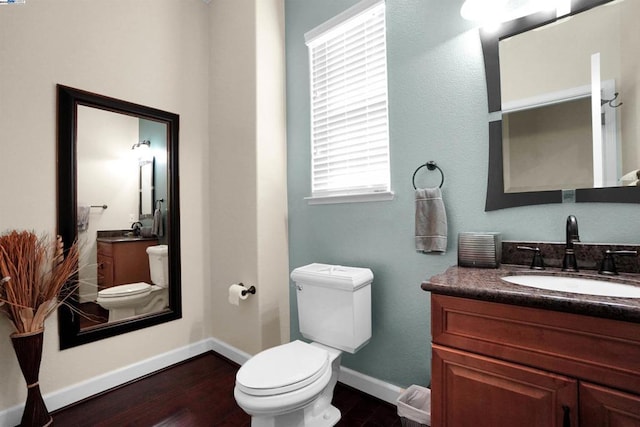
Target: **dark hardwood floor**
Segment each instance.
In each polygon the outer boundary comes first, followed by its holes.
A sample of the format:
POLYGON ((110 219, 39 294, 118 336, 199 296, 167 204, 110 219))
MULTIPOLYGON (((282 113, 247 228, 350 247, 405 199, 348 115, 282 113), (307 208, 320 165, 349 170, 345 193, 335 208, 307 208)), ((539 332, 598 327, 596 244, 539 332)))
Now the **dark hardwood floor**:
POLYGON ((95 302, 86 302, 79 305, 80 314, 78 314, 81 329, 91 328, 92 327, 102 325, 108 321, 108 310, 103 308, 95 302))
MULTIPOLYGON (((238 368, 236 364, 211 351, 184 362, 68 407, 53 412, 54 425, 58 427, 154 426, 158 427, 217 426, 250 426, 250 417, 237 406, 233 396, 235 377, 238 368)), ((342 418, 336 426, 347 427, 393 427, 402 425, 394 406, 339 383, 334 393, 333 404, 342 411, 342 418)))

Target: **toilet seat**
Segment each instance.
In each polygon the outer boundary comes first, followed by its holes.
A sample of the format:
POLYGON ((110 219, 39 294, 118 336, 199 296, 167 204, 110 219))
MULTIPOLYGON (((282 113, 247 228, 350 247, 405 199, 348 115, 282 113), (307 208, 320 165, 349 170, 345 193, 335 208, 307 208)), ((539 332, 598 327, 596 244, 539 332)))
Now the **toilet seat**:
POLYGON ((297 340, 292 342, 265 350, 253 357, 242 366, 236 375, 236 385, 239 390, 249 395, 256 396, 271 396, 296 391, 316 382, 325 375, 327 371, 331 369, 329 353, 324 349, 297 340))
POLYGON ((135 283, 125 284, 112 287, 102 290, 98 292, 98 298, 119 298, 133 296, 140 296, 151 293, 151 285, 147 283, 141 282, 137 282, 135 283))

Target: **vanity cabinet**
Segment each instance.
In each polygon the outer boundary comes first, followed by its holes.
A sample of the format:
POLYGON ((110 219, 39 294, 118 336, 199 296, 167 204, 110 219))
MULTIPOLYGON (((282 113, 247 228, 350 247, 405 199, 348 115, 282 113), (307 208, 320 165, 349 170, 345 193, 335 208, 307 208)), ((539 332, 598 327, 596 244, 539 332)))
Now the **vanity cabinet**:
POLYGON ((146 250, 147 247, 157 245, 158 239, 149 239, 137 240, 131 239, 109 240, 105 239, 97 241, 97 254, 98 274, 97 281, 99 290, 128 283, 141 282, 151 283, 149 267, 149 260, 146 250))
POLYGON ((432 294, 432 332, 433 348, 432 371, 432 426, 477 427, 525 426, 574 427, 583 426, 640 427, 640 324, 520 306, 432 294))
POLYGON ((581 383, 579 391, 580 399, 580 413, 581 417, 580 426, 593 427, 608 426, 612 427, 635 426, 640 426, 640 396, 626 393, 593 384, 581 383))

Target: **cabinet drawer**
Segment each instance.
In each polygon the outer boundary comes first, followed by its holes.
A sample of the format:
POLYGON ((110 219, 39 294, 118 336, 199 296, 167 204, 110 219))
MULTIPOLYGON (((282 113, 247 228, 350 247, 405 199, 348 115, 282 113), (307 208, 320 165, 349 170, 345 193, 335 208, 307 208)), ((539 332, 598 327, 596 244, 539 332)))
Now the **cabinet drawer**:
POLYGON ((587 380, 640 394, 640 324, 612 320, 552 311, 432 294, 432 331, 434 343, 485 355, 587 380))

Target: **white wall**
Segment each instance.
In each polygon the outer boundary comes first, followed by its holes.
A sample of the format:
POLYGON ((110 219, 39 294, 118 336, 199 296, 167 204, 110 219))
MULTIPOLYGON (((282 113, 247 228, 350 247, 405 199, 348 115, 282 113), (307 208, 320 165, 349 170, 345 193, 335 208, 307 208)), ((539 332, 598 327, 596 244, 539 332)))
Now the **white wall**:
POLYGON ((131 116, 84 106, 78 106, 77 117, 77 197, 79 205, 90 206, 107 205, 107 210, 95 207, 90 209, 89 221, 87 229, 78 233, 78 240, 80 244, 80 265, 84 267, 79 270, 80 285, 79 290, 80 302, 96 301, 97 295, 97 244, 96 239, 98 230, 119 230, 131 228, 130 214, 138 218, 139 178, 138 160, 132 154, 131 146, 139 141, 138 119, 131 116))
MULTIPOLYGON (((136 362, 200 340, 208 335, 210 318, 205 318, 205 307, 211 305, 204 287, 209 283, 209 226, 208 109, 209 23, 208 6, 200 0, 121 0, 99 1, 62 0, 29 0, 25 5, 0 7, 0 184, 0 230, 19 228, 54 233, 56 221, 56 83, 62 84, 150 106, 180 114, 180 162, 182 274, 183 319, 62 351, 59 350, 56 315, 46 322, 45 343, 40 379, 41 390, 46 394, 136 362)), ((10 329, 8 320, 0 319, 0 411, 25 401, 26 389, 9 339, 10 329)))
MULTIPOLYGON (((640 166, 640 150, 638 142, 640 138, 640 120, 637 119, 640 114, 640 56, 636 54, 621 56, 621 75, 622 85, 619 89, 621 98, 625 105, 620 111, 622 126, 622 166, 622 175, 630 171, 636 169, 640 166)), ((640 2, 627 1, 621 4, 624 8, 621 18, 621 52, 640 52, 640 28, 637 24, 637 18, 640 14, 640 2)))
POLYGON ((257 93, 256 112, 257 134, 257 185, 259 214, 257 218, 258 228, 258 239, 259 273, 262 290, 260 301, 261 350, 290 340, 289 297, 288 228, 287 201, 285 81, 284 16, 284 5, 282 0, 256 0, 256 17, 257 93))
POLYGON ((211 237, 213 241, 211 263, 212 272, 211 301, 213 336, 251 354, 289 340, 289 320, 287 234, 285 117, 284 108, 284 13, 282 0, 214 0, 211 4, 211 84, 210 88, 211 186, 211 237), (227 303, 228 285, 238 282, 256 286, 257 294, 242 302, 239 307, 227 303))
POLYGON ((597 51, 602 54, 601 75, 603 80, 615 79, 619 82, 621 72, 620 65, 620 31, 592 31, 593 28, 611 27, 618 30, 621 8, 609 7, 597 8, 597 14, 593 11, 582 13, 557 24, 551 24, 538 30, 522 33, 500 42, 501 93, 503 102, 519 100, 591 84, 591 55, 597 51), (581 42, 575 42, 578 33, 581 42))

